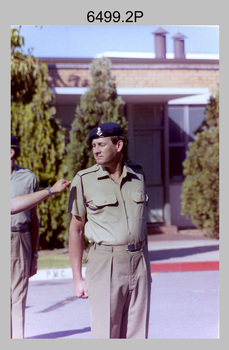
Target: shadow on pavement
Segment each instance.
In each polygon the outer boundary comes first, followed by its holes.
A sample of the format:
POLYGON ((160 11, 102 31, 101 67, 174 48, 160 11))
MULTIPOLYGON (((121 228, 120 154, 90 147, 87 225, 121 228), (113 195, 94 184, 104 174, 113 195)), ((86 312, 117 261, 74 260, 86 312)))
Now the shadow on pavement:
POLYGON ((150 261, 154 261, 165 260, 172 258, 182 257, 203 253, 215 251, 219 250, 219 245, 213 245, 211 246, 203 246, 197 247, 183 248, 169 249, 150 251, 149 253, 150 257, 150 261))
POLYGON ((25 338, 27 339, 53 339, 66 337, 72 335, 81 333, 90 332, 91 330, 91 328, 90 327, 86 327, 86 328, 75 330, 62 331, 49 333, 39 335, 30 337, 25 338))
POLYGON ((41 311, 38 312, 40 313, 44 313, 53 311, 58 308, 65 306, 67 303, 72 302, 78 299, 74 295, 73 297, 69 297, 64 300, 61 301, 41 311))

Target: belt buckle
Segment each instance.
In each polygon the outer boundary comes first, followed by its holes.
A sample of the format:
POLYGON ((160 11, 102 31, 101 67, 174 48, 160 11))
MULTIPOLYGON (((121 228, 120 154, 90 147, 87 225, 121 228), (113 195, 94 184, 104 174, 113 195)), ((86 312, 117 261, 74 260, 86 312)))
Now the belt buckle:
POLYGON ((128 251, 132 251, 135 245, 134 243, 130 244, 131 243, 128 243, 127 248, 128 251))
POLYGON ((127 246, 127 250, 130 251, 135 251, 141 249, 142 245, 142 243, 140 242, 136 243, 131 243, 130 245, 130 242, 127 246))

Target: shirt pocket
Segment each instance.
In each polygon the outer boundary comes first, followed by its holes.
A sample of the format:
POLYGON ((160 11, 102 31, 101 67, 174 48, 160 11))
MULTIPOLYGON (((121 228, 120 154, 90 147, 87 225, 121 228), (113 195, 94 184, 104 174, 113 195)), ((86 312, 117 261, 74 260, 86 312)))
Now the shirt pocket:
POLYGON ((105 196, 106 195, 103 194, 96 196, 92 199, 87 201, 88 206, 87 207, 88 214, 92 216, 98 220, 101 220, 101 222, 115 222, 119 220, 118 210, 117 209, 118 205, 118 201, 116 195, 114 194, 109 194, 105 196))
POLYGON ((132 191, 131 197, 133 201, 133 204, 134 214, 139 220, 143 220, 145 216, 145 207, 148 200, 148 196, 142 190, 132 191))
POLYGON ((105 206, 112 206, 116 204, 117 203, 117 199, 115 195, 113 194, 111 194, 106 196, 102 195, 98 196, 93 199, 93 201, 96 207, 101 208, 105 206))
POLYGON ((132 194, 132 198, 134 202, 139 203, 143 203, 148 201, 148 198, 147 193, 146 195, 143 191, 139 190, 138 191, 134 191, 132 194))

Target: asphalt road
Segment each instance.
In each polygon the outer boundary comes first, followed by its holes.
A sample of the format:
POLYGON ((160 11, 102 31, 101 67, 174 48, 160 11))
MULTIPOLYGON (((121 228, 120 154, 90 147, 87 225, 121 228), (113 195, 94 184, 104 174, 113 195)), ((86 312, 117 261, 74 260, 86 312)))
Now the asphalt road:
MULTIPOLYGON (((149 331, 149 339, 217 339, 219 335, 218 325, 219 321, 219 271, 203 271, 199 272, 189 272, 157 273, 152 276, 153 279, 151 297, 150 326, 149 331)), ((73 282, 70 278, 50 281, 36 281, 30 282, 27 300, 25 330, 25 338, 30 339, 91 339, 89 311, 89 304, 87 298, 86 300, 75 298, 73 292, 73 282)))

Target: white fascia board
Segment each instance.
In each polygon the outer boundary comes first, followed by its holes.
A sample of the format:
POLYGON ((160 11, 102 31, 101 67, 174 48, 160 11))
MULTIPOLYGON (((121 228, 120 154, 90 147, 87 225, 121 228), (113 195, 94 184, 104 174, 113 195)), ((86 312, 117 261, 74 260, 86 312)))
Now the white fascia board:
POLYGON ((205 94, 203 94, 190 96, 176 99, 172 100, 168 102, 168 105, 204 105, 209 103, 210 98, 211 94, 209 93, 205 94))
POLYGON ((208 88, 118 88, 117 93, 122 96, 125 102, 134 103, 169 103, 169 101, 186 97, 191 96, 195 96, 199 95, 208 94, 209 92, 208 88))
POLYGON ((51 88, 51 90, 54 94, 59 95, 82 95, 86 92, 87 88, 73 87, 54 87, 56 88, 51 88))
POLYGON ((197 95, 201 94, 208 93, 208 88, 182 88, 184 87, 178 88, 165 88, 161 87, 163 88, 117 88, 117 93, 121 95, 172 95, 170 96, 178 95, 182 96, 193 95, 197 95))
MULTIPOLYGON (((176 88, 168 88, 170 87, 162 88, 151 88, 117 88, 118 95, 122 96, 125 102, 134 103, 170 103, 169 101, 183 98, 191 96, 205 95, 209 94, 209 88, 182 88, 184 87, 176 88)), ((78 100, 87 90, 87 88, 73 87, 56 87, 51 89, 56 96, 58 103, 74 103, 78 95, 78 100)))
MULTIPOLYGON (((163 88, 117 88, 117 93, 123 95, 182 95, 194 95, 205 94, 209 92, 209 88, 182 88, 184 87, 176 88, 170 88, 165 88, 161 87, 163 88)), ((85 93, 87 89, 88 88, 74 87, 56 87, 51 89, 55 94, 60 95, 81 95, 85 93)))

